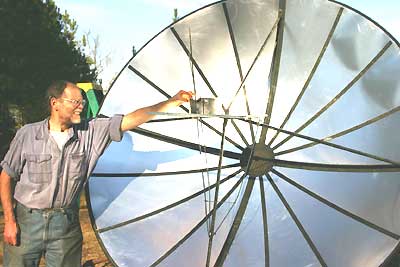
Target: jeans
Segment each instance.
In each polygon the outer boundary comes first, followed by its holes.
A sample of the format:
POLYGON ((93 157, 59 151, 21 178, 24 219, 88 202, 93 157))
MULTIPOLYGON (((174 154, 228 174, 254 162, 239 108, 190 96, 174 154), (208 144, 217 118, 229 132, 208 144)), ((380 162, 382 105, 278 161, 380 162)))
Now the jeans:
POLYGON ((20 228, 19 245, 15 246, 4 244, 4 267, 28 267, 39 266, 40 259, 44 255, 47 267, 79 267, 81 263, 82 247, 82 233, 79 221, 79 207, 60 209, 49 209, 41 210, 28 208, 17 202, 15 214, 17 222, 20 228))

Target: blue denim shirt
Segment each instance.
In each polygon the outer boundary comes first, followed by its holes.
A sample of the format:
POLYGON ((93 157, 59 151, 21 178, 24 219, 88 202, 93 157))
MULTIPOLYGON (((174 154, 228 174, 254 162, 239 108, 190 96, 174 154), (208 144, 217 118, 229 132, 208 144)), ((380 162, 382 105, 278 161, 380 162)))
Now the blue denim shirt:
POLYGON ((26 125, 19 130, 11 143, 10 148, 1 164, 5 172, 11 177, 17 181, 15 189, 14 198, 27 207, 40 209, 49 208, 67 207, 76 200, 83 187, 94 168, 97 160, 111 141, 119 141, 123 138, 120 128, 123 115, 117 115, 111 118, 98 118, 75 125, 69 129, 68 140, 60 151, 56 142, 49 133, 48 118, 43 121, 26 125))

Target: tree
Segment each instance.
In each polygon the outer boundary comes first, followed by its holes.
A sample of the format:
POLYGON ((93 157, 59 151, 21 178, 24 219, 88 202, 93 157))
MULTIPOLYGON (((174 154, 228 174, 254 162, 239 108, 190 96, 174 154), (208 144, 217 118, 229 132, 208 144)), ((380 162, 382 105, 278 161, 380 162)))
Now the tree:
POLYGON ((179 19, 178 14, 178 10, 179 9, 175 8, 173 10, 173 19, 172 17, 173 22, 175 22, 179 19))
MULTIPOLYGON (((62 15, 53 0, 1 0, 0 13, 0 95, 1 99, 0 104, 0 137, 0 147, 11 141, 3 136, 10 136, 4 131, 14 131, 13 127, 10 127, 10 114, 20 114, 22 123, 32 122, 42 119, 47 114, 47 102, 44 98, 46 88, 53 80, 60 79, 68 80, 75 82, 84 80, 95 81, 97 77, 96 68, 90 68, 86 57, 75 39, 75 35, 77 28, 76 22, 66 12, 62 15)), ((0 158, 2 158, 2 151, 0 151, 0 158)))
POLYGON ((82 37, 82 42, 81 40, 80 45, 85 51, 87 56, 86 58, 86 62, 95 70, 97 75, 100 75, 109 64, 110 66, 111 60, 111 54, 110 52, 105 55, 103 55, 100 51, 100 39, 99 35, 93 36, 92 35, 90 31, 88 31, 84 33, 82 37))

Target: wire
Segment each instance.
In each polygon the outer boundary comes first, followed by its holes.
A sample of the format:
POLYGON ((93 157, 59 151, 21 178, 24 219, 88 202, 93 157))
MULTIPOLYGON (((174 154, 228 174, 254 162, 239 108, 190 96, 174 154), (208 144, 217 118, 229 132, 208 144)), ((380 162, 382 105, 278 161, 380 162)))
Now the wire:
MULTIPOLYGON (((240 185, 240 187, 235 199, 233 202, 233 203, 220 223, 217 227, 213 234, 216 234, 226 219, 233 208, 236 204, 238 199, 241 194, 243 187, 243 181, 240 185)), ((254 143, 253 146, 249 159, 249 160, 247 163, 246 169, 246 173, 247 173, 250 167, 251 158, 254 153, 255 145, 254 143)), ((260 127, 261 119, 262 118, 258 118, 257 123, 258 121, 255 135, 257 136, 260 127)))
POLYGON ((190 52, 190 56, 189 60, 191 72, 192 78, 193 87, 194 95, 194 100, 197 101, 196 83, 195 82, 194 70, 193 65, 194 67, 193 60, 192 45, 192 41, 191 30, 189 26, 189 38, 190 52))
MULTIPOLYGON (((193 88, 194 96, 194 101, 197 102, 197 95, 195 77, 194 73, 193 54, 192 37, 191 30, 189 26, 189 42, 190 56, 189 60, 191 72, 193 88)), ((207 175, 206 179, 203 172, 201 172, 202 176, 203 185, 203 189, 210 186, 210 181, 207 155, 206 146, 204 146, 205 167, 207 175), (206 180, 207 177, 207 181, 206 180)), ((202 141, 200 136, 200 132, 204 134, 204 129, 199 117, 197 117, 196 122, 197 136, 199 147, 199 153, 202 154, 202 141)), ((205 217, 211 209, 211 190, 206 191, 208 192, 204 191, 204 199, 205 217), (208 206, 207 204, 208 201, 208 206)), ((206 221, 207 228, 207 232, 209 232, 209 228, 210 220, 206 221)), ((190 113, 192 113, 191 104, 190 106, 190 113)))

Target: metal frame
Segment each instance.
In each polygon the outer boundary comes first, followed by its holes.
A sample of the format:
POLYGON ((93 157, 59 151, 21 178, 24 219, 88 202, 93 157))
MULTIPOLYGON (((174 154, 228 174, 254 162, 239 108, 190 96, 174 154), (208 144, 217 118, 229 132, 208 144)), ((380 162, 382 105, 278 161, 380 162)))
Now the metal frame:
MULTIPOLYGON (((371 156, 376 159, 390 164, 374 165, 344 165, 316 164, 301 162, 292 162, 273 159, 274 166, 279 166, 324 171, 337 171, 352 172, 356 171, 367 172, 400 172, 400 167, 399 163, 362 152, 335 145, 327 141, 363 127, 399 111, 400 107, 395 108, 372 119, 344 131, 321 139, 317 139, 299 134, 298 133, 333 104, 338 98, 349 90, 352 86, 385 51, 393 43, 389 42, 368 66, 355 77, 336 97, 295 132, 283 131, 284 126, 296 107, 313 76, 322 58, 334 32, 344 7, 359 14, 376 25, 390 37, 399 48, 399 42, 382 27, 366 15, 348 6, 333 0, 327 0, 341 6, 335 21, 317 60, 295 103, 281 126, 277 128, 268 125, 270 117, 266 117, 263 126, 261 141, 265 141, 266 129, 272 129, 277 132, 268 145, 271 145, 279 133, 284 133, 289 135, 285 142, 292 137, 304 138, 312 142, 294 149, 279 152, 279 155, 319 144, 323 144, 365 156, 371 156)), ((400 236, 365 220, 349 212, 334 204, 296 183, 292 180, 274 169, 270 171, 298 189, 351 218, 378 231, 395 239, 399 240, 400 236)), ((225 258, 242 218, 256 178, 252 177, 248 179, 244 195, 230 232, 215 266, 222 266, 225 258)), ((278 35, 270 77, 270 94, 267 107, 267 114, 271 114, 279 69, 280 50, 282 45, 283 21, 278 24, 278 35)), ((228 119, 224 119, 224 129, 221 133, 211 126, 202 121, 206 126, 215 131, 221 136, 221 149, 200 146, 200 150, 220 156, 219 166, 207 170, 219 170, 237 166, 237 164, 222 166, 221 160, 223 156, 239 160, 241 154, 223 150, 223 144, 225 139, 240 149, 244 149, 232 140, 225 137, 225 126, 228 119)), ((236 184, 220 202, 214 201, 213 210, 202 219, 197 226, 159 259, 150 266, 156 266, 188 238, 208 219, 213 216, 215 222, 215 212, 225 201, 243 182, 246 175, 246 171, 236 184)), ((268 173, 266 177, 290 214, 322 266, 326 266, 325 262, 283 195, 268 173)), ((85 188, 90 220, 98 241, 109 260, 116 266, 115 262, 104 246, 98 234, 136 221, 138 218, 97 230, 91 207, 89 188, 88 184, 85 188)), ((245 92, 244 83, 248 74, 244 78, 242 71, 233 33, 231 28, 229 16, 226 9, 225 1, 218 1, 197 10, 180 19, 181 20, 208 6, 221 4, 225 15, 242 83, 238 91, 242 88, 245 92)), ((133 132, 191 149, 199 150, 199 145, 138 128, 133 132)), ((266 198, 264 190, 263 177, 258 177, 261 189, 262 211, 264 223, 264 242, 266 266, 269 266, 268 231, 266 198)), ((151 39, 140 49, 138 53, 162 32, 169 29, 177 39, 195 67, 212 92, 216 96, 214 91, 194 59, 181 40, 173 27, 173 23, 151 39)), ((215 187, 242 172, 238 171, 219 181, 220 173, 218 177, 218 183, 208 187, 184 199, 141 217, 141 219, 163 211, 173 206, 178 205, 215 187)), ((128 68, 141 77, 167 98, 172 97, 128 64, 135 57, 132 57, 126 64, 110 87, 110 91, 123 70, 128 68)), ((98 177, 117 176, 121 177, 146 176, 146 174, 133 173, 119 174, 95 173, 91 176, 98 177)), ((205 171, 205 169, 160 173, 151 175, 162 175, 179 174, 205 171)), ((394 255, 400 251, 400 243, 382 265, 386 264, 394 255)), ((256 122, 248 121, 251 133, 253 145, 255 141, 253 124, 256 122)), ((285 10, 285 0, 281 0, 280 9, 285 10)), ((154 120, 154 122, 180 120, 176 119, 154 120)), ((282 142, 272 148, 277 149, 284 142, 282 142)), ((249 107, 247 102, 247 109, 249 115, 249 107)), ((240 135, 238 127, 234 125, 240 135)), ((267 161, 272 159, 261 159, 267 161)), ((187 113, 188 110, 182 107, 187 113)), ((284 21, 284 13, 282 17, 284 21)))

